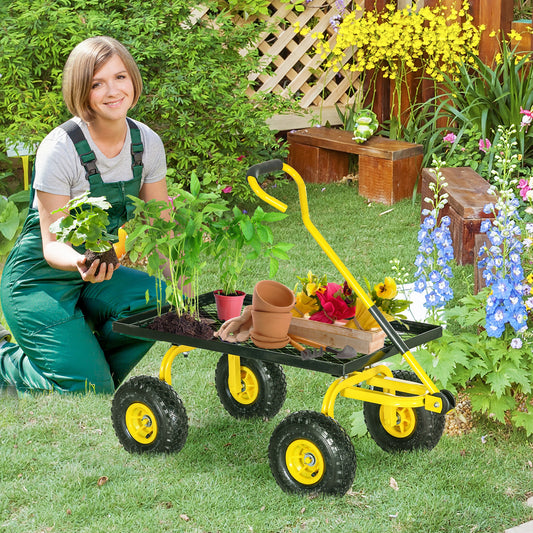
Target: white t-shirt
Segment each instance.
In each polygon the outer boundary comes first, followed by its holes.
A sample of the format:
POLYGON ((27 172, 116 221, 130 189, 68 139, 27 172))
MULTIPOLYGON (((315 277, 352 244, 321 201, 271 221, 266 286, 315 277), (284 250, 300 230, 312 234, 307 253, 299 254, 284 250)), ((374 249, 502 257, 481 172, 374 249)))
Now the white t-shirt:
MULTIPOLYGON (((86 173, 74 146, 67 133, 61 127, 57 127, 44 138, 37 151, 35 162, 35 174, 33 182, 34 189, 44 192, 66 196, 73 198, 89 190, 89 183, 86 177, 86 173)), ((112 158, 107 158, 98 148, 91 138, 87 125, 79 118, 75 116, 74 120, 80 127, 96 157, 96 164, 103 181, 107 183, 122 181, 132 180, 131 136, 129 127, 124 145, 120 153, 112 158)), ((160 138, 151 128, 140 122, 134 121, 139 128, 143 147, 143 160, 142 183, 153 183, 166 178, 166 161, 164 147, 160 138)))

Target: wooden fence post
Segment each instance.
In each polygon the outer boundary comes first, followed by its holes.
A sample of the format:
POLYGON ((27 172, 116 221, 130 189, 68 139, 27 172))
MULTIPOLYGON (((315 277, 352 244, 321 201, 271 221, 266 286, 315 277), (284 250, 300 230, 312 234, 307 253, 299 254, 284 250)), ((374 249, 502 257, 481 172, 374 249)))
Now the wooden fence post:
POLYGON ((499 44, 502 33, 505 35, 510 32, 513 18, 513 14, 514 0, 471 0, 471 9, 475 26, 485 25, 486 29, 482 34, 480 45, 480 58, 486 65, 491 65, 499 51, 499 44), (490 37, 491 32, 496 31, 496 36, 490 37))
MULTIPOLYGON (((390 119, 391 113, 390 101, 391 97, 390 82, 389 78, 384 78, 380 70, 377 70, 373 73, 367 72, 364 90, 367 97, 364 105, 372 105, 372 109, 376 114, 377 120, 381 123, 390 119)), ((388 0, 366 0, 364 7, 367 10, 374 10, 379 13, 384 12, 388 0)))

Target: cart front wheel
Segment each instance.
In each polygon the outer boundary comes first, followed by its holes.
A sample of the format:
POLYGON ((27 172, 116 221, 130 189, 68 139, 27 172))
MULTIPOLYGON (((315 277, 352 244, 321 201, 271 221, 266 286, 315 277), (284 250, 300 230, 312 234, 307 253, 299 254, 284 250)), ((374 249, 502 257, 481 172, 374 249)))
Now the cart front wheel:
POLYGON ((351 487, 355 476, 356 466, 356 456, 352 442, 342 427, 333 419, 321 413, 309 411, 300 411, 290 415, 281 422, 273 432, 269 446, 269 460, 272 473, 277 483, 285 492, 304 493, 321 493, 337 495, 344 495, 351 487))
POLYGON ((188 434, 188 423, 186 411, 180 398, 174 389, 165 382, 151 376, 139 376, 131 379, 125 383, 117 390, 113 399, 111 408, 113 426, 119 441, 128 452, 135 453, 151 452, 155 453, 178 452, 183 448, 188 434))
POLYGON ((236 418, 244 418, 261 417, 269 419, 275 416, 281 408, 285 400, 286 394, 286 382, 284 372, 278 364, 250 359, 240 358, 241 389, 235 397, 230 391, 228 380, 229 376, 228 355, 223 353, 218 362, 215 373, 216 388, 220 401, 228 413, 236 418))
MULTIPOLYGON (((385 416, 385 406, 369 402, 364 402, 363 408, 365 423, 370 434, 376 443, 386 452, 409 451, 417 449, 432 449, 437 445, 443 433, 445 425, 445 414, 427 411, 424 407, 411 408, 407 407, 396 407, 391 423, 385 416)), ((413 371, 393 371, 393 377, 400 379, 420 383, 419 379, 413 371)), ((399 396, 408 394, 397 392, 399 396)), ((375 390, 382 390, 380 387, 375 390)))

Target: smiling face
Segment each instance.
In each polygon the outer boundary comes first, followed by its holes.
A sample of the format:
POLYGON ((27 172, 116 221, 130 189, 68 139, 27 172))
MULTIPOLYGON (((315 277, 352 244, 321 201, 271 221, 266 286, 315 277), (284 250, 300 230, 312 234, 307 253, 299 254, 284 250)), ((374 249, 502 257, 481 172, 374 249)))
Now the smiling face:
POLYGON ((128 111, 132 107, 134 100, 134 86, 130 75, 122 59, 117 55, 113 55, 100 69, 95 72, 92 81, 89 97, 89 107, 96 117, 94 121, 106 122, 120 120, 124 120, 128 111))

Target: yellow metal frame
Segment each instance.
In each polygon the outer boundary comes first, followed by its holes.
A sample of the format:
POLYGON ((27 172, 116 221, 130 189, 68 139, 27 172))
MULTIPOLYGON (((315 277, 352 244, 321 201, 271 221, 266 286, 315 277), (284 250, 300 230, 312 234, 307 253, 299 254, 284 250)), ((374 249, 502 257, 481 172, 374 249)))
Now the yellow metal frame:
POLYGON ((377 365, 358 372, 354 372, 345 377, 338 378, 329 387, 323 400, 321 412, 334 419, 334 405, 338 396, 384 405, 386 414, 391 421, 396 408, 412 408, 423 407, 427 410, 439 413, 443 411, 443 402, 441 397, 429 394, 424 384, 394 378, 390 368, 385 365, 377 365), (370 387, 383 389, 381 391, 360 387, 364 383, 370 387), (396 396, 397 391, 411 395, 409 396, 396 396))
MULTIPOLYGON (((230 392, 235 399, 241 397, 240 401, 246 403, 247 400, 242 398, 242 372, 244 367, 241 367, 239 356, 228 354, 228 384, 230 392)), ((163 357, 160 367, 159 374, 159 379, 166 382, 168 385, 172 385, 172 377, 171 375, 172 365, 177 355, 190 352, 194 347, 183 345, 172 345, 167 351, 163 357)))
MULTIPOLYGON (((392 407, 414 407, 423 406, 430 411, 441 412, 443 408, 442 398, 435 396, 439 390, 417 361, 402 340, 397 338, 393 328, 386 325, 382 328, 397 346, 411 368, 421 381, 423 385, 407 382, 395 384, 399 380, 393 380, 391 372, 387 370, 385 366, 381 366, 354 373, 347 377, 338 379, 329 389, 325 397, 322 411, 333 417, 334 401, 339 394, 392 407), (377 386, 385 378, 378 378, 379 371, 389 378, 386 383, 391 391, 398 390, 416 395, 409 397, 398 397, 385 390, 382 392, 356 387, 365 380, 368 385, 377 386), (394 381, 394 387, 390 387, 392 381, 394 381), (375 368, 381 369, 376 372, 375 368)), ((302 219, 306 228, 326 254, 359 299, 371 313, 381 314, 369 296, 358 283, 347 268, 311 221, 309 214, 306 186, 298 172, 287 164, 283 163, 282 170, 291 176, 297 185, 302 219)), ((248 176, 248 182, 254 193, 267 203, 282 212, 286 211, 287 205, 264 191, 259 185, 255 176, 248 176)))

